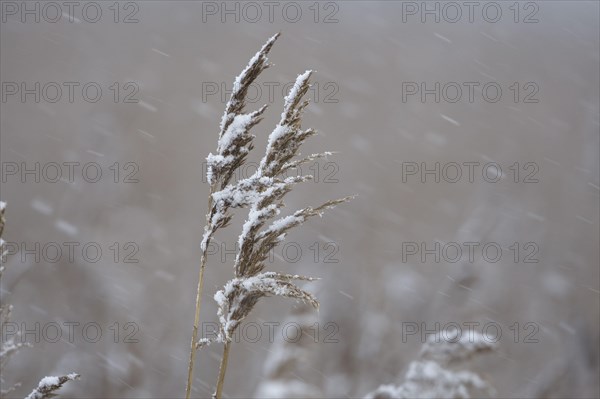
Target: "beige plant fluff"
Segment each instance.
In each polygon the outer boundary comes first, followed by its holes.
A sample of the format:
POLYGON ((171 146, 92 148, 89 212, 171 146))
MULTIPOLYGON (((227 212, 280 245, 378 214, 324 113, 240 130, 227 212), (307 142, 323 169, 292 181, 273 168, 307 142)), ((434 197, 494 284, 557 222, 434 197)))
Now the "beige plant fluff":
POLYGON ((326 152, 299 157, 299 150, 305 140, 316 134, 316 130, 301 128, 301 115, 309 102, 303 98, 310 87, 309 81, 313 72, 309 70, 299 75, 285 98, 280 120, 268 137, 268 142, 257 171, 250 177, 236 181, 232 181, 235 172, 244 162, 248 154, 253 148, 253 136, 249 130, 259 123, 266 109, 266 105, 255 111, 245 113, 246 95, 252 82, 268 67, 267 55, 280 34, 276 34, 268 40, 254 56, 239 76, 234 80, 232 93, 222 117, 216 153, 207 156, 207 176, 210 187, 209 210, 207 214, 207 223, 201 245, 202 256, 194 327, 188 372, 187 397, 190 395, 195 350, 214 341, 224 344, 224 351, 215 396, 220 398, 232 335, 241 322, 252 310, 261 297, 278 296, 293 298, 310 304, 316 308, 319 304, 313 295, 296 285, 295 281, 311 281, 315 278, 265 271, 265 262, 270 251, 284 240, 289 230, 300 225, 313 216, 322 216, 324 211, 349 200, 351 197, 328 201, 318 206, 300 209, 287 216, 277 218, 284 206, 283 199, 297 184, 312 179, 311 175, 286 177, 286 172, 312 160, 333 154, 326 152), (220 332, 215 340, 198 338, 197 333, 207 247, 216 230, 227 226, 232 217, 230 210, 237 208, 248 208, 248 215, 238 239, 238 251, 234 265, 234 276, 214 297, 218 305, 220 332))

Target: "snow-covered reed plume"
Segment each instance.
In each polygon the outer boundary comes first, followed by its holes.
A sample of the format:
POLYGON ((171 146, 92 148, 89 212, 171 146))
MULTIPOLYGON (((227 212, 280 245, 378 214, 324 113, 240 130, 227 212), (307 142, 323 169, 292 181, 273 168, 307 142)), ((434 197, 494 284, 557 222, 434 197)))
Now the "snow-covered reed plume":
POLYGON ((230 99, 227 104, 220 124, 219 139, 216 154, 210 153, 207 157, 207 179, 210 185, 210 189, 204 234, 201 243, 201 255, 194 322, 191 343, 186 391, 186 399, 190 397, 192 385, 193 372, 198 339, 198 334, 203 286, 208 247, 213 236, 218 229, 227 225, 231 218, 228 212, 228 208, 242 206, 243 198, 226 197, 215 200, 214 195, 217 190, 224 190, 228 185, 235 172, 244 162, 248 153, 252 150, 254 136, 250 134, 250 129, 260 121, 267 106, 250 113, 244 113, 246 95, 250 86, 262 71, 269 67, 267 55, 279 35, 272 36, 256 55, 251 60, 239 76, 235 79, 230 99))
POLYGON ((483 335, 474 331, 470 334, 462 335, 456 330, 444 331, 443 336, 448 338, 440 341, 439 336, 429 336, 427 341, 422 347, 419 359, 411 363, 405 375, 405 381, 400 385, 383 385, 366 396, 365 399, 393 399, 416 398, 468 399, 475 393, 477 398, 486 395, 491 395, 495 392, 492 387, 476 373, 466 370, 456 370, 456 366, 469 359, 474 355, 491 351, 495 348, 494 344, 485 339, 483 335))
POLYGON ((250 177, 232 182, 233 173, 244 161, 249 151, 253 148, 252 141, 254 137, 248 131, 259 122, 267 106, 253 112, 244 114, 245 96, 250 85, 262 71, 268 67, 266 55, 279 35, 272 36, 235 80, 232 93, 221 122, 216 154, 209 154, 207 176, 211 186, 207 224, 201 246, 202 254, 196 312, 188 373, 187 398, 190 394, 195 350, 212 341, 197 338, 203 275, 206 262, 206 249, 215 231, 227 225, 231 218, 229 210, 233 208, 248 208, 249 212, 238 241, 239 247, 234 266, 234 278, 225 284, 224 288, 214 295, 219 307, 220 332, 215 341, 225 344, 215 395, 220 399, 226 369, 232 334, 262 296, 282 296, 299 299, 318 308, 318 303, 313 295, 294 284, 295 280, 310 281, 314 278, 264 271, 269 251, 283 241, 289 230, 302 224, 309 218, 318 215, 340 203, 348 201, 350 197, 328 201, 319 206, 300 209, 288 216, 275 219, 284 205, 283 198, 296 184, 312 179, 311 175, 285 177, 286 172, 314 159, 332 154, 327 152, 296 159, 299 149, 306 139, 317 133, 312 129, 303 130, 301 126, 302 113, 309 102, 302 99, 310 87, 309 81, 312 71, 307 71, 297 77, 296 81, 284 101, 284 108, 279 122, 269 136, 265 153, 256 172, 250 177))
POLYGON ((57 392, 66 382, 78 379, 80 377, 77 373, 73 373, 68 375, 58 377, 52 376, 46 377, 41 380, 38 385, 25 399, 49 399, 57 395, 53 392, 57 392))
MULTIPOLYGON (((62 387, 67 382, 79 378, 79 374, 73 373, 65 376, 55 377, 45 377, 39 382, 38 387, 31 392, 25 399, 45 399, 55 396, 53 393, 62 387)), ((3 339, 0 343, 0 369, 4 370, 11 356, 24 347, 31 347, 29 343, 18 342, 20 335, 18 333, 8 339, 3 339)), ((0 201, 0 280, 5 269, 3 264, 7 254, 5 248, 5 242, 2 237, 6 220, 4 216, 7 203, 0 201)), ((0 306, 0 328, 3 332, 2 326, 10 321, 12 305, 8 304, 4 304, 0 306)), ((4 397, 21 385, 17 383, 5 390, 0 390, 0 397, 4 397)), ((2 377, 2 373, 0 373, 0 385, 4 386, 5 382, 2 377)))
POLYGON ((287 399, 298 398, 324 398, 324 393, 311 378, 310 375, 317 360, 315 350, 318 344, 315 338, 315 324, 317 318, 309 305, 304 304, 296 307, 282 325, 288 325, 292 323, 298 327, 300 331, 298 339, 289 340, 281 334, 271 349, 263 367, 263 378, 256 389, 254 397, 259 398, 287 399))

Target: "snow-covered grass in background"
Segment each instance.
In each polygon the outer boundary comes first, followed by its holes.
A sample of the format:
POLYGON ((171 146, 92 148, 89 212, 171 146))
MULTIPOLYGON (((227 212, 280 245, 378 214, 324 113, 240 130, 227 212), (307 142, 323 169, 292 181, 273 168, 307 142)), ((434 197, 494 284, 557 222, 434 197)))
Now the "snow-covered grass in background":
POLYGON ((419 359, 411 363, 404 377, 405 381, 400 385, 383 385, 371 393, 367 395, 365 399, 391 399, 418 398, 465 399, 487 395, 493 395, 494 389, 477 374, 468 370, 457 370, 456 365, 464 362, 476 354, 488 352, 494 349, 495 345, 487 340, 483 335, 475 331, 467 335, 459 335, 457 330, 444 331, 443 336, 448 338, 440 340, 436 335, 429 336, 421 350, 419 359))
MULTIPOLYGON (((71 373, 72 374, 56 377, 45 377, 39 382, 38 387, 29 394, 25 399, 48 399, 56 395, 52 394, 59 389, 67 382, 79 378, 79 374, 71 373)), ((16 342, 19 337, 19 332, 8 339, 2 333, 2 340, 0 343, 0 369, 5 370, 10 357, 24 347, 31 347, 32 345, 22 342, 16 342)), ((4 216, 6 207, 6 203, 0 200, 0 279, 4 270, 3 264, 6 253, 5 246, 5 242, 2 237, 6 220, 4 216)), ((3 324, 10 322, 12 305, 3 303, 0 307, 0 330, 4 332, 3 324)), ((7 389, 0 390, 0 395, 5 396, 20 386, 20 382, 11 386, 7 389)), ((5 382, 0 372, 0 385, 4 386, 5 382)))
POLYGON ((80 377, 77 373, 72 373, 67 375, 58 377, 54 376, 49 376, 45 377, 39 382, 38 387, 33 390, 25 399, 47 399, 51 398, 55 396, 54 392, 60 389, 63 385, 69 381, 72 381, 80 377))

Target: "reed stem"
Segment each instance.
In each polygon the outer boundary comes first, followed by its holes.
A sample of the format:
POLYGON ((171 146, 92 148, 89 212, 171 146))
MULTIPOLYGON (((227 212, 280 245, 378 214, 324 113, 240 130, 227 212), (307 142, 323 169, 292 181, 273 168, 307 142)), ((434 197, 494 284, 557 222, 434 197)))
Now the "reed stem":
MULTIPOLYGON (((200 319, 200 314, 202 298, 204 275, 206 265, 208 245, 210 241, 210 236, 209 236, 202 252, 201 259, 198 282, 195 313, 192 337, 191 342, 189 363, 188 366, 188 375, 186 389, 186 399, 190 399, 193 377, 193 373, 196 351, 197 350, 196 345, 198 341, 198 334, 200 319)), ((208 226, 210 221, 210 217, 213 205, 212 195, 215 189, 214 185, 211 185, 211 188, 208 203, 208 212, 206 216, 208 226)))
POLYGON ((231 342, 225 342, 220 366, 218 379, 216 389, 214 396, 215 399, 222 399, 222 393, 229 355, 230 348, 231 342))

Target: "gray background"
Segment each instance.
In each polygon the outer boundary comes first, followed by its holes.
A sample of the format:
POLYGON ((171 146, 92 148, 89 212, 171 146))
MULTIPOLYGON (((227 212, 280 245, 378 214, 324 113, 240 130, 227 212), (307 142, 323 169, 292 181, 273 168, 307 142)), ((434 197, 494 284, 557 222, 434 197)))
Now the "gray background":
MULTIPOLYGON (((269 269, 321 277, 322 281, 305 286, 319 297, 322 309, 315 314, 322 336, 312 348, 313 356, 301 378, 318 387, 326 397, 361 397, 381 384, 397 382, 422 345, 419 335, 402 339, 402 323, 495 322, 503 329, 497 352, 475 360, 469 367, 485 376, 503 397, 598 397, 599 337, 599 35, 597 2, 538 2, 537 23, 514 22, 510 2, 499 2, 504 15, 497 23, 486 22, 478 11, 473 22, 421 21, 415 15, 402 22, 402 2, 337 2, 336 23, 322 23, 325 16, 336 9, 321 2, 318 23, 314 22, 314 2, 300 2, 303 15, 297 23, 285 21, 278 6, 272 23, 265 14, 258 23, 209 15, 204 23, 201 2, 138 1, 137 23, 113 23, 112 2, 101 3, 103 14, 99 23, 86 23, 77 7, 78 22, 20 22, 16 15, 1 24, 1 82, 99 82, 104 94, 96 104, 85 101, 77 90, 74 102, 20 101, 16 95, 1 103, 1 163, 97 162, 104 174, 97 184, 84 181, 79 168, 73 183, 25 180, 10 175, 2 185, 1 199, 8 203, 5 240, 18 243, 98 242, 104 251, 99 263, 65 259, 54 263, 11 255, 2 283, 2 300, 14 304, 13 320, 30 328, 36 323, 97 322, 104 334, 96 344, 84 341, 80 326, 70 343, 65 330, 59 343, 43 340, 17 354, 2 373, 7 382, 23 382, 16 394, 23 396, 44 376, 77 371, 83 378, 64 389, 64 397, 174 397, 183 395, 208 187, 202 177, 205 155, 214 150, 223 104, 220 94, 203 98, 203 82, 228 85, 269 36, 282 31, 269 59, 276 65, 260 77, 262 96, 247 109, 270 103, 266 119, 254 129, 257 145, 251 160, 257 162, 284 103, 281 87, 270 100, 264 82, 290 82, 305 69, 315 69, 319 95, 306 111, 304 126, 314 126, 321 134, 306 144, 305 154, 326 149, 340 152, 329 159, 338 169, 319 163, 321 181, 300 186, 286 200, 290 210, 356 192, 356 200, 310 222, 289 236, 304 252, 299 262, 285 263, 278 256, 269 269), (422 182, 415 175, 402 182, 402 162, 471 162, 498 162, 506 176, 492 184, 477 175, 474 182, 422 182), (504 89, 501 101, 485 102, 477 90, 474 102, 402 100, 402 82, 497 82, 504 89), (402 261, 402 242, 496 242, 505 249, 499 263, 464 259, 455 263, 414 256, 402 261), (137 103, 114 103, 109 87, 113 82, 138 84, 137 103), (509 165, 535 162, 539 183, 513 183, 509 165), (535 82, 539 103, 513 102, 509 85, 535 82), (539 263, 514 262, 509 245, 535 242, 539 263), (135 242, 139 263, 114 262, 108 246, 135 242), (110 165, 138 164, 137 183, 114 183, 110 165), (310 245, 336 242, 338 263, 315 262, 310 245), (536 343, 523 343, 527 321, 539 326, 536 343), (336 343, 323 342, 324 324, 337 323, 336 343), (136 322, 135 344, 123 342, 126 322, 136 322), (520 342, 515 344, 511 325, 521 325, 520 342), (121 334, 116 344, 110 327, 119 322, 121 334), (336 103, 324 101, 334 86, 336 103), (333 170, 336 183, 321 182, 333 170)), ((234 343, 224 393, 231 398, 251 396, 264 376, 262 365, 274 347, 264 335, 259 342, 234 343)), ((203 322, 216 321, 213 293, 232 276, 233 255, 210 257, 205 284, 203 322)), ((221 348, 213 345, 198 354, 195 395, 208 397, 214 387, 221 348)), ((264 298, 247 321, 283 321, 297 305, 291 299, 264 298)), ((245 215, 239 212, 231 227, 216 236, 231 249, 245 215)))

